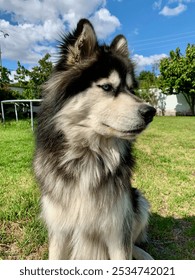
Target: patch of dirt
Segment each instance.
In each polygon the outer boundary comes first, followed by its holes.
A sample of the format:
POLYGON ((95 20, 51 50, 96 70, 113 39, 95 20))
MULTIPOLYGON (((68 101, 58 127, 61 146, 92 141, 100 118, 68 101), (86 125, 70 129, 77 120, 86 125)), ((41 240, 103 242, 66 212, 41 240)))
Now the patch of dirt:
POLYGON ((13 259, 17 259, 17 256, 21 254, 21 251, 17 244, 18 240, 22 239, 23 235, 23 232, 20 223, 14 222, 3 222, 1 225, 1 230, 2 236, 0 236, 0 255, 2 259, 9 259, 7 260, 13 259))
POLYGON ((47 254, 47 244, 38 247, 27 255, 26 254, 25 249, 26 249, 24 245, 21 245, 25 237, 24 231, 23 224, 18 222, 1 222, 0 225, 1 230, 0 235, 0 259, 9 260, 25 259, 26 260, 39 260, 44 259, 47 254))

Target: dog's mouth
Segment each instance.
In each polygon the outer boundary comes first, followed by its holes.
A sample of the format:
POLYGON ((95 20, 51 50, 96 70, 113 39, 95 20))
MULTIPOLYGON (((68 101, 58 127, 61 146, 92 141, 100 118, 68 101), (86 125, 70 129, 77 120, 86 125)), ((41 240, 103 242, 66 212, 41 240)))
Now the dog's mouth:
POLYGON ((137 129, 124 131, 120 131, 121 133, 128 134, 137 134, 141 133, 144 129, 144 128, 140 129, 137 129))
POLYGON ((109 128, 113 131, 119 132, 120 133, 124 135, 136 135, 141 133, 145 128, 146 127, 141 127, 137 129, 125 130, 120 130, 116 129, 111 126, 104 123, 102 123, 103 125, 109 128))

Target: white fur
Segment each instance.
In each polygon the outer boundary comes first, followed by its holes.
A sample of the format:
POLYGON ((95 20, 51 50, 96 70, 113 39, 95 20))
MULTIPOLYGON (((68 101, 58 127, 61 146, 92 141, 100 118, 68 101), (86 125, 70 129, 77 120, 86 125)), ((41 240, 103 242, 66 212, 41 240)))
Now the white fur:
POLYGON ((117 71, 113 70, 109 76, 108 78, 103 78, 97 81, 96 84, 101 85, 109 83, 110 84, 114 87, 112 88, 117 88, 119 85, 121 81, 121 80, 117 71))
POLYGON ((126 83, 129 89, 130 88, 133 86, 133 82, 132 78, 130 74, 127 74, 126 79, 126 83))
POLYGON ((74 83, 77 79, 82 78, 82 70, 85 70, 95 62, 98 56, 98 45, 93 27, 87 20, 80 20, 76 36, 71 37, 71 42, 62 47, 67 50, 45 87, 44 96, 38 127, 38 137, 36 153, 34 161, 34 169, 38 180, 41 186, 41 200, 42 216, 48 229, 49 241, 49 259, 130 259, 135 258, 152 259, 149 255, 134 244, 145 241, 149 212, 149 204, 140 192, 133 189, 130 182, 131 170, 133 163, 130 146, 140 132, 145 129, 147 125, 140 111, 143 102, 128 91, 133 82, 131 64, 127 68, 128 62, 128 51, 126 39, 122 36, 117 37, 113 40, 110 49, 104 48, 105 54, 111 57, 115 54, 120 66, 105 76, 91 82, 89 87, 80 92, 76 92, 66 98, 62 95, 69 93, 67 87, 72 81, 74 90, 74 83), (105 88, 104 84, 112 85, 109 93, 105 88), (123 69, 120 76, 119 69, 123 69))

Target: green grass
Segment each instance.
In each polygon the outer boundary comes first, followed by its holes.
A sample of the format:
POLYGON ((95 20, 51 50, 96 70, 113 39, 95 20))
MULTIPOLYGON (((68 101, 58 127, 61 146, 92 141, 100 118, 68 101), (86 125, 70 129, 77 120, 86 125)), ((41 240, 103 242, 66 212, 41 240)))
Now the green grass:
MULTIPOLYGON (((150 202, 151 206, 151 215, 149 229, 149 243, 146 250, 151 253, 155 259, 195 259, 195 151, 195 132, 194 134, 195 121, 195 117, 156 117, 147 131, 140 136, 135 146, 135 152, 137 159, 137 163, 133 180, 133 184, 143 192, 150 202)), ((32 169, 32 160, 34 148, 34 138, 28 121, 19 121, 18 123, 14 122, 8 123, 4 126, 0 123, 0 259, 43 259, 47 258, 47 233, 42 223, 39 218, 39 191, 34 179, 32 169)))
POLYGON ((6 126, 0 125, 0 259, 40 259, 45 258, 47 251, 46 239, 47 239, 46 231, 39 219, 39 192, 34 179, 32 169, 32 161, 34 146, 34 141, 33 134, 31 130, 29 122, 25 121, 21 121, 17 123, 15 122, 6 123, 6 126))
POLYGON ((195 164, 195 135, 194 131, 195 125, 195 117, 156 117, 149 129, 139 138, 136 144, 137 167, 135 174, 135 180, 134 184, 143 191, 145 195, 151 203, 151 217, 149 230, 150 242, 149 250, 156 259, 195 259, 195 164))

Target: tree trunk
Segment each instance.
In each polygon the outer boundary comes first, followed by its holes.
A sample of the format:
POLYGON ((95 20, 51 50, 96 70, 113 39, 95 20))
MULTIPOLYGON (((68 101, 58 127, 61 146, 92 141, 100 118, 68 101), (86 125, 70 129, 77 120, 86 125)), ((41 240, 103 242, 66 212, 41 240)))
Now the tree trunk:
POLYGON ((191 112, 194 117, 195 115, 195 107, 194 109, 195 103, 195 94, 192 94, 191 97, 191 106, 189 103, 191 111, 191 112))
POLYGON ((187 93, 183 93, 184 96, 190 108, 190 110, 193 116, 195 116, 195 94, 191 93, 193 94, 187 93))

